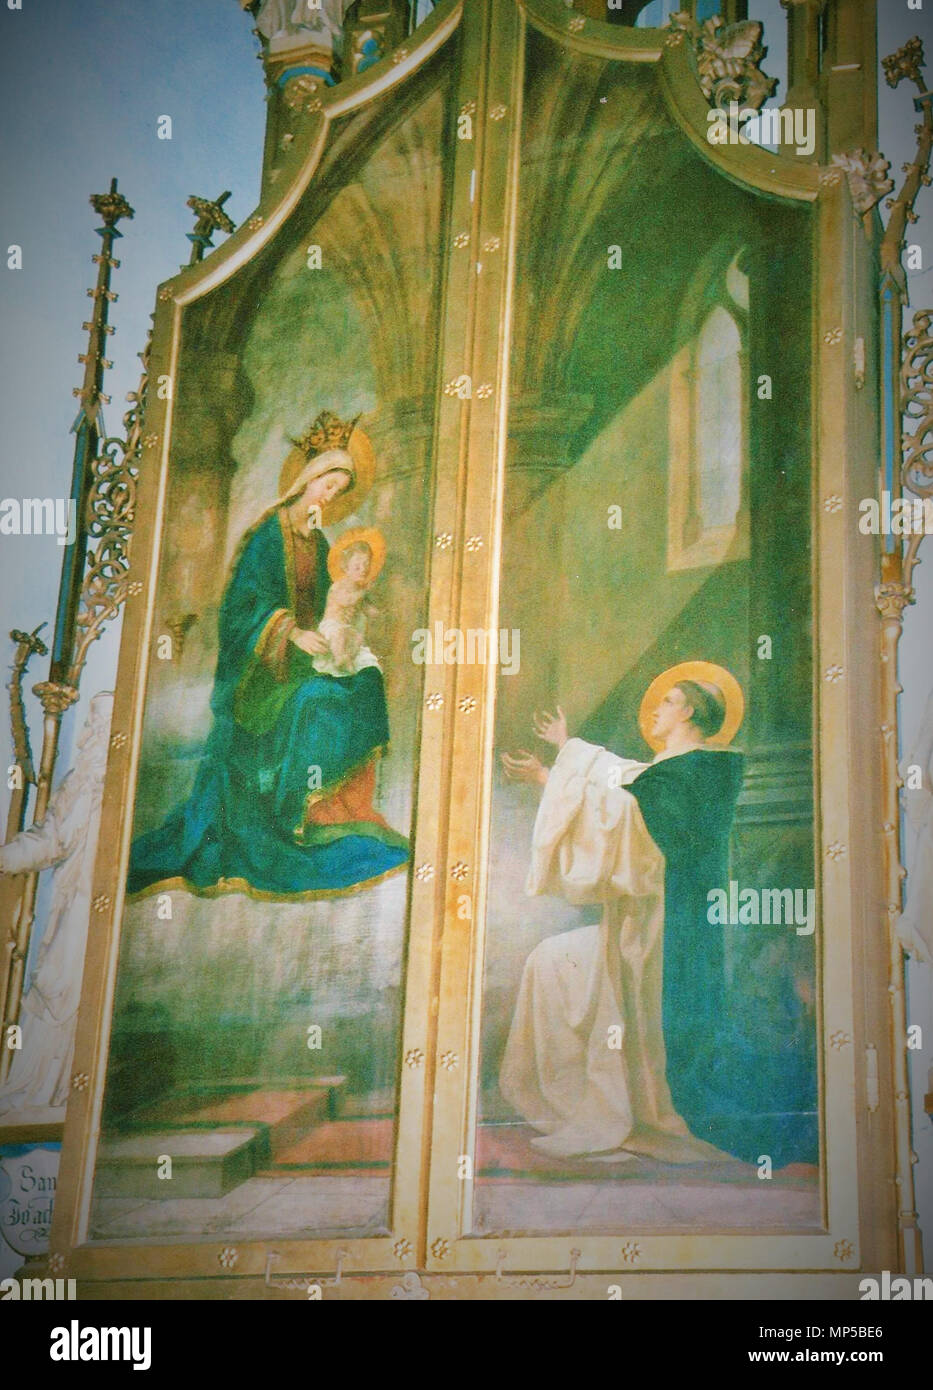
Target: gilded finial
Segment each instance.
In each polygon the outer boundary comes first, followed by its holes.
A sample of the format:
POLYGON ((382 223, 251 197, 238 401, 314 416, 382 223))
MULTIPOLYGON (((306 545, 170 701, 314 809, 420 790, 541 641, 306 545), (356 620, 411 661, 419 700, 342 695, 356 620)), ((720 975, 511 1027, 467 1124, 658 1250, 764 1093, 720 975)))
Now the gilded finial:
POLYGON ((103 219, 107 230, 114 236, 122 235, 116 230, 116 223, 121 219, 134 217, 134 211, 123 195, 117 191, 117 179, 113 178, 111 182, 111 187, 108 193, 91 195, 89 201, 94 209, 103 219))
POLYGON ((882 59, 882 64, 885 74, 887 84, 893 88, 897 87, 902 79, 907 78, 923 89, 923 83, 921 74, 924 63, 923 42, 919 36, 914 36, 893 54, 882 59))
POLYGON ((109 304, 119 297, 110 289, 111 271, 121 264, 112 254, 114 240, 122 235, 115 224, 123 218, 134 218, 134 211, 117 188, 117 179, 113 178, 108 193, 90 195, 89 200, 95 212, 102 218, 104 225, 95 229, 103 242, 102 251, 91 258, 98 267, 97 284, 86 291, 95 303, 92 318, 81 325, 89 335, 87 350, 77 358, 86 367, 82 387, 74 388, 73 393, 80 400, 83 417, 93 424, 97 418, 101 403, 109 405, 110 399, 102 390, 104 370, 113 364, 104 354, 105 340, 116 331, 107 321, 109 304))
POLYGON ((208 200, 192 194, 188 199, 186 204, 197 215, 194 231, 186 235, 193 244, 189 265, 200 262, 206 250, 213 249, 212 237, 214 232, 219 230, 231 235, 235 230, 235 224, 223 209, 223 205, 232 194, 227 189, 216 200, 208 200))

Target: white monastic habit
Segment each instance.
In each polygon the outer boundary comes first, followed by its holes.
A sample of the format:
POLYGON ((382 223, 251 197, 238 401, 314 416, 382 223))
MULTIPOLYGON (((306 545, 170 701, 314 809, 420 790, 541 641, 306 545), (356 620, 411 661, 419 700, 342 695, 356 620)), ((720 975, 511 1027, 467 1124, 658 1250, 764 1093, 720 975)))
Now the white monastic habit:
POLYGON ((548 777, 534 826, 528 894, 559 894, 575 905, 603 903, 602 923, 557 934, 541 942, 527 959, 500 1073, 501 1094, 542 1136, 531 1143, 552 1157, 611 1155, 613 1162, 640 1155, 674 1163, 721 1161, 729 1156, 693 1136, 674 1109, 665 1077, 665 1053, 662 1026, 662 961, 664 914, 664 858, 647 831, 637 800, 625 787, 647 767, 575 738, 564 744, 548 777))
POLYGON ((79 741, 76 761, 51 798, 44 825, 24 831, 0 849, 0 873, 22 873, 55 867, 47 926, 38 953, 36 969, 22 1003, 22 1047, 15 1052, 9 1075, 0 1092, 0 1114, 13 1117, 44 1110, 63 1108, 67 1100, 88 923, 113 697, 109 691, 94 695, 79 741))

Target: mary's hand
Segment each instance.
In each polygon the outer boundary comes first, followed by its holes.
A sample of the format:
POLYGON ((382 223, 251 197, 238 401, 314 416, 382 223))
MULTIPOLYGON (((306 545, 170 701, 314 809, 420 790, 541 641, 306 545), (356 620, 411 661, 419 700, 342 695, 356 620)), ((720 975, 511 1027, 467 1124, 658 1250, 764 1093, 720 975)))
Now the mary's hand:
POLYGON ((548 776, 548 770, 536 757, 520 749, 516 754, 503 753, 500 758, 507 777, 510 781, 524 782, 530 784, 546 784, 548 776))
POLYGON ((533 721, 535 734, 544 741, 550 743, 560 750, 568 740, 569 735, 565 716, 560 706, 556 706, 556 716, 546 712, 535 712, 533 721))
POLYGON ((329 643, 318 631, 295 628, 289 635, 289 639, 302 650, 311 656, 324 654, 330 651, 329 643))

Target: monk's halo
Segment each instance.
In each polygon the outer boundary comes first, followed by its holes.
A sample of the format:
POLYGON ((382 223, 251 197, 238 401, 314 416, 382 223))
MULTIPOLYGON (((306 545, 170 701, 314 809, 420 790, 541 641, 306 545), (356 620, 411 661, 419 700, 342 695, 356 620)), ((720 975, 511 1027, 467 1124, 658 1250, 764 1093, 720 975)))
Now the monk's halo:
POLYGON ((737 680, 727 669, 713 663, 702 661, 686 661, 667 669, 653 680, 646 691, 641 703, 638 720, 641 734, 653 752, 660 752, 663 745, 651 732, 653 717, 664 696, 682 681, 687 680, 711 682, 720 688, 725 699, 726 711, 723 726, 717 734, 706 740, 710 747, 724 747, 729 745, 735 737, 744 717, 745 703, 743 692, 737 680))

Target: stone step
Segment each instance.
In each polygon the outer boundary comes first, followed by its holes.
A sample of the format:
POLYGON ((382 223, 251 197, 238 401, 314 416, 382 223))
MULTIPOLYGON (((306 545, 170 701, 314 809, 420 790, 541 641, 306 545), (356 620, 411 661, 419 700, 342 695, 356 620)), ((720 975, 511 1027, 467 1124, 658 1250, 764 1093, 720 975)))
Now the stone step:
POLYGON ((103 1140, 98 1151, 95 1187, 96 1195, 111 1197, 138 1197, 163 1200, 199 1197, 221 1197, 253 1175, 268 1141, 261 1129, 239 1127, 234 1129, 156 1130, 103 1140), (172 1159, 171 1178, 158 1177, 160 1161, 165 1155, 172 1159))
POLYGON ((274 1163, 279 1155, 320 1124, 337 1116, 345 1083, 345 1077, 335 1076, 290 1083, 271 1084, 249 1079, 227 1081, 189 1088, 167 1096, 133 1116, 134 1127, 194 1126, 198 1127, 244 1125, 253 1126, 264 1135, 265 1143, 257 1143, 257 1155, 263 1163, 274 1163))

